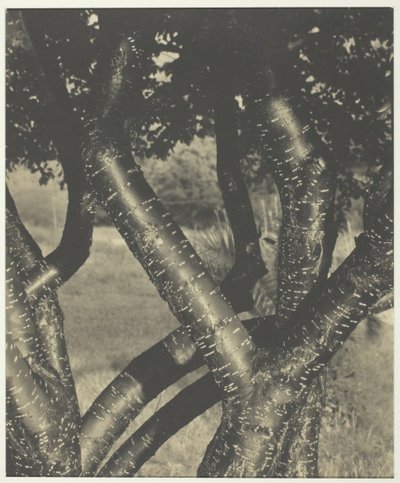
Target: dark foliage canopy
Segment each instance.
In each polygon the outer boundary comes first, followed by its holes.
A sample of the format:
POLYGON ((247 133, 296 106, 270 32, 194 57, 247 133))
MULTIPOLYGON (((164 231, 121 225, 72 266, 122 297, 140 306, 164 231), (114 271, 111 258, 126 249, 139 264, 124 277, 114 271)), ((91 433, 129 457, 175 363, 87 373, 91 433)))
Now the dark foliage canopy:
MULTIPOLYGON (((256 89, 266 89, 269 85, 259 82, 260 76, 269 76, 264 67, 266 59, 275 72, 275 79, 269 79, 290 94, 295 89, 297 99, 332 153, 338 172, 339 205, 348 208, 350 196, 357 197, 362 194, 371 174, 392 156, 391 123, 391 103, 393 86, 392 9, 278 9, 203 9, 59 10, 47 11, 47 45, 57 53, 60 71, 78 113, 84 117, 96 70, 96 52, 102 48, 99 33, 105 21, 115 37, 140 29, 139 47, 145 54, 141 69, 143 104, 135 106, 135 115, 130 127, 132 149, 139 158, 154 156, 165 159, 179 141, 189 144, 195 136, 202 137, 213 135, 213 98, 221 87, 233 89, 237 100, 237 113, 240 130, 240 153, 243 160, 252 160, 247 166, 252 179, 260 179, 270 169, 268 160, 259 161, 260 140, 253 122, 254 116, 246 104, 246 95, 256 89)), ((53 175, 46 162, 57 157, 46 124, 46 105, 49 101, 49 90, 24 31, 18 13, 11 10, 8 14, 7 65, 7 166, 24 163, 33 171, 40 171, 43 183, 53 175)))

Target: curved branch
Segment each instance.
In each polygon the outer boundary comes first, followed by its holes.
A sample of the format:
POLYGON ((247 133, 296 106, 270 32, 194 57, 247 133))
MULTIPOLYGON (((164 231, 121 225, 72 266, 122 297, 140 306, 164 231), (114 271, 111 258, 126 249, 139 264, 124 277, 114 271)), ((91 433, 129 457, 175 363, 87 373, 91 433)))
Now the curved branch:
MULTIPOLYGON (((375 261, 373 252, 364 253, 363 246, 359 244, 346 261, 325 284, 318 297, 314 294, 307 297, 293 319, 291 327, 284 336, 282 332, 275 333, 272 352, 261 357, 262 372, 258 376, 269 382, 261 402, 263 414, 267 411, 269 422, 273 414, 279 414, 284 422, 273 424, 272 437, 274 451, 268 456, 276 461, 272 464, 265 464, 257 475, 286 474, 291 468, 282 458, 282 453, 296 459, 295 474, 308 473, 310 469, 308 461, 313 461, 318 448, 317 426, 312 418, 319 418, 324 404, 317 390, 307 396, 307 380, 314 378, 355 327, 356 323, 363 319, 370 306, 374 306, 374 298, 379 297, 380 292, 390 289, 391 282, 392 261, 386 257, 386 247, 379 247, 375 253, 380 258, 375 261), (286 415, 290 422, 297 415, 301 417, 306 397, 314 405, 314 411, 304 423, 298 449, 285 435, 291 423, 284 419, 286 415), (360 292, 348 292, 348 280, 353 280, 360 292), (286 400, 288 393, 297 402, 288 409, 286 400), (304 441, 310 438, 309 453, 304 454, 304 441), (372 265, 381 267, 382 259, 385 267, 377 273, 372 265), (321 357, 320 361, 313 359, 317 354, 321 357), (317 343, 309 351, 311 342, 317 343), (312 330, 319 335, 313 337, 312 330)), ((197 394, 199 381, 185 388, 185 398, 180 394, 166 405, 165 410, 154 415, 120 447, 101 471, 102 476, 133 474, 169 437, 215 402, 214 393, 206 394, 211 387, 211 383, 201 396, 199 408, 191 412, 190 418, 185 416, 181 421, 176 416, 192 407, 186 401, 198 400, 192 395, 197 394), (137 442, 144 441, 145 447, 137 442), (117 469, 121 463, 122 471, 117 469)), ((220 464, 210 465, 209 455, 208 460, 200 469, 200 474, 222 476, 220 464), (218 472, 212 474, 211 468, 218 472)), ((262 326, 265 334, 257 333, 261 326, 256 326, 255 340, 271 340, 267 336, 275 325, 271 323, 262 326)), ((222 425, 223 436, 215 444, 221 448, 227 445, 226 430, 222 425)), ((263 429, 259 448, 260 454, 264 454, 267 439, 263 429)), ((235 438, 234 426, 230 426, 229 438, 235 438)), ((365 236, 370 249, 374 250, 368 239, 369 232, 365 236)), ((257 401, 248 406, 257 409, 257 401)), ((391 242, 387 240, 389 251, 391 242)))
POLYGON ((339 349, 359 322, 363 320, 372 306, 393 287, 393 189, 381 197, 382 201, 377 208, 381 216, 369 217, 367 211, 365 222, 366 232, 357 239, 356 248, 328 280, 315 285, 294 314, 299 321, 297 325, 274 351, 260 353, 254 368, 254 379, 258 384, 241 411, 233 418, 235 429, 229 429, 229 424, 222 425, 209 446, 200 469, 201 476, 274 476, 281 460, 282 442, 292 414, 302 404, 309 384, 339 349), (222 453, 216 451, 228 430, 232 437, 222 453))
POLYGON ((161 341, 131 361, 127 367, 110 383, 96 399, 83 417, 81 435, 82 472, 83 476, 93 476, 111 447, 133 419, 139 414, 143 407, 161 392, 185 375, 201 366, 203 362, 191 340, 183 329, 177 329, 161 341))
MULTIPOLYGON (((282 219, 279 240, 277 316, 281 326, 287 326, 292 315, 314 284, 323 280, 327 277, 337 236, 337 230, 334 220, 334 203, 336 186, 332 164, 326 148, 311 125, 311 121, 293 99, 286 98, 279 94, 273 72, 269 71, 264 83, 272 84, 271 94, 258 99, 252 99, 252 107, 257 110, 256 115, 264 152, 270 159, 274 178, 280 195, 282 210, 282 219)), ((323 398, 324 384, 320 381, 313 381, 304 408, 296 412, 285 435, 285 439, 294 442, 293 449, 287 440, 280 465, 281 476, 316 477, 318 473, 317 462, 317 451, 318 441, 320 404, 316 405, 315 401, 323 398), (304 424, 309 420, 313 424, 304 424)))
POLYGON ((24 10, 22 16, 24 25, 30 39, 32 48, 35 52, 44 73, 54 100, 47 104, 47 117, 49 121, 48 127, 57 150, 68 188, 68 205, 63 234, 60 242, 57 248, 45 258, 44 262, 31 273, 29 286, 27 290, 29 297, 35 298, 47 293, 64 283, 81 267, 88 257, 91 244, 95 209, 95 201, 90 193, 89 186, 84 176, 81 152, 81 138, 80 119, 75 113, 64 82, 60 78, 56 52, 52 48, 50 44, 46 44, 44 18, 40 11, 34 10, 24 10))
POLYGON ((335 182, 327 149, 309 125, 302 120, 302 112, 297 110, 293 100, 274 94, 265 97, 260 104, 262 108, 262 131, 261 135, 265 152, 271 154, 274 177, 281 197, 282 213, 282 221, 279 244, 278 297, 278 314, 282 321, 288 320, 314 283, 319 279, 326 278, 329 268, 336 235, 334 228, 333 212, 335 192, 335 182))
MULTIPOLYGON (((67 351, 63 325, 63 315, 55 291, 51 291, 46 298, 42 298, 34 301, 30 300, 33 313, 33 320, 36 321, 35 326, 47 360, 58 373, 72 403, 75 407, 75 412, 77 416, 77 426, 79 426, 79 409, 67 351)), ((20 219, 13 199, 7 187, 6 190, 6 226, 9 249, 14 253, 13 258, 18 261, 18 273, 25 291, 29 285, 31 272, 43 263, 43 257, 41 251, 20 219)))
MULTIPOLYGON (((261 476, 286 473, 288 469, 282 459, 282 454, 296 455, 296 471, 308 472, 307 459, 297 460, 299 454, 312 459, 317 450, 318 435, 314 433, 308 455, 303 454, 304 445, 300 442, 301 450, 292 445, 289 439, 282 437, 288 427, 290 415, 303 412, 303 406, 298 400, 304 401, 304 390, 309 382, 322 369, 374 303, 380 293, 392 285, 392 262, 386 255, 391 244, 390 239, 384 247, 371 244, 367 234, 362 236, 355 250, 328 281, 320 292, 320 301, 311 295, 303 302, 295 330, 290 333, 260 365, 265 381, 269 378, 268 391, 263 394, 263 409, 257 417, 262 420, 262 428, 269 428, 261 431, 261 441, 257 442, 259 429, 253 437, 253 442, 248 449, 253 454, 260 454, 265 460, 255 473, 243 473, 261 476), (268 442, 275 450, 264 453, 268 442), (350 280, 355 290, 348 290, 350 280), (275 420, 276 414, 280 414, 281 422, 275 420), (300 464, 306 464, 302 471, 300 464), (258 449, 256 453, 254 443, 258 449)), ((134 474, 157 450, 170 436, 216 402, 220 397, 214 392, 212 382, 206 381, 206 376, 185 389, 154 415, 118 449, 100 472, 100 476, 129 476, 134 474), (199 401, 199 407, 193 407, 193 401, 199 401)), ((221 473, 221 464, 210 465, 210 461, 200 469, 200 474, 208 476, 226 476, 231 473, 221 473), (210 468, 218 469, 218 473, 210 473, 210 468)), ((312 415, 319 418, 323 406, 318 392, 314 391, 313 396, 316 409, 312 415)), ((311 420, 307 420, 303 428, 307 438, 318 428, 311 420)), ((249 440, 245 438, 239 443, 235 441, 244 458, 249 440)), ((250 404, 257 412, 261 408, 256 404, 250 404)), ((233 461, 236 456, 229 454, 233 461)), ((226 441, 225 435, 221 440, 226 441)))
MULTIPOLYGON (((196 350, 196 347, 185 330, 178 328, 162 340, 131 361, 125 369, 110 383, 96 399, 83 417, 81 435, 82 470, 84 475, 93 476, 111 447, 122 434, 128 425, 152 399, 184 376, 204 365, 204 360, 196 350)), ((265 318, 244 320, 243 323, 254 339, 261 342, 267 341, 271 343, 276 339, 274 317, 270 316, 265 318)))
POLYGON ((209 373, 181 391, 150 418, 129 438, 121 445, 100 471, 98 475, 104 477, 127 476, 133 476, 141 467, 162 445, 166 441, 180 429, 185 426, 198 416, 222 399, 222 393, 216 385, 213 376, 209 373))
MULTIPOLYGON (((145 269, 161 296, 165 300, 180 323, 187 327, 193 340, 227 396, 235 399, 240 397, 240 388, 249 383, 251 361, 255 353, 255 347, 247 332, 213 281, 205 271, 199 258, 179 227, 166 210, 144 178, 142 172, 132 157, 128 139, 121 135, 124 119, 124 91, 128 85, 134 84, 136 89, 140 88, 140 81, 131 70, 139 61, 134 39, 123 39, 119 49, 114 58, 109 101, 94 119, 87 136, 85 153, 87 174, 106 211, 130 249, 145 269)), ((140 94, 135 90, 135 101, 140 103, 140 94)))

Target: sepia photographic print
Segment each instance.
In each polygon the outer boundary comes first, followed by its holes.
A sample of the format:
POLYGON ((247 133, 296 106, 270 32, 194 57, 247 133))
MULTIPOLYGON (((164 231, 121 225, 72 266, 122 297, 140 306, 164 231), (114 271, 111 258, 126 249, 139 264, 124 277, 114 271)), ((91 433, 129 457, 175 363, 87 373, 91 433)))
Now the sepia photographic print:
POLYGON ((159 477, 390 478, 394 477, 393 328, 393 7, 314 8, 238 7, 204 8, 87 8, 9 8, 6 12, 6 254, 5 258, 6 352, 6 477, 159 477))

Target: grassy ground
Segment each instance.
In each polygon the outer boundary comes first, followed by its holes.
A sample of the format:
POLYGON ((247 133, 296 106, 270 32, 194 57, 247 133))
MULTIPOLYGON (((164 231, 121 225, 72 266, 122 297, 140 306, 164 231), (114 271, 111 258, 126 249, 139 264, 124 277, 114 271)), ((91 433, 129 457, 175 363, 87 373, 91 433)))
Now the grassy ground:
MULTIPOLYGON (((60 300, 65 314, 67 342, 81 410, 85 411, 97 394, 132 358, 157 341, 178 325, 165 304, 161 301, 146 274, 129 252, 115 230, 110 227, 96 227, 91 257, 76 275, 60 291, 60 300)), ((321 433, 320 450, 320 474, 327 477, 389 477, 393 475, 393 330, 390 324, 392 316, 390 312, 382 316, 385 322, 375 338, 367 338, 365 324, 361 324, 330 365, 327 405, 321 433)), ((217 405, 193 422, 168 441, 141 470, 140 476, 194 476, 206 446, 218 424, 221 409, 217 405)), ((60 195, 55 186, 39 187, 29 177, 21 173, 9 182, 22 217, 45 252, 49 251, 60 235, 65 204, 65 193, 60 195)), ((134 424, 136 428, 159 406, 169 399, 177 389, 164 393, 146 409, 134 424)), ((351 249, 354 234, 350 233, 341 239, 335 258, 336 265, 351 249)), ((177 387, 182 387, 194 376, 190 376, 177 387)))

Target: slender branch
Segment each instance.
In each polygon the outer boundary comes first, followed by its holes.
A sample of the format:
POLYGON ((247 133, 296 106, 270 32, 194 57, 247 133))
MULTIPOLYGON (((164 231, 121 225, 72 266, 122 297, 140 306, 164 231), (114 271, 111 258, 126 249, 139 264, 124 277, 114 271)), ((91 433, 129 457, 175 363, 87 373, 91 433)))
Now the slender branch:
POLYGON ((373 306, 369 312, 369 315, 378 315, 381 313, 394 307, 394 295, 393 291, 390 291, 390 292, 386 294, 373 306))
POLYGON ((251 295, 251 291, 258 279, 267 273, 261 254, 259 244, 259 238, 249 195, 241 173, 238 146, 238 136, 236 122, 235 101, 232 92, 228 89, 220 90, 223 85, 225 89, 228 84, 216 82, 219 87, 214 98, 215 127, 217 150, 217 172, 219 184, 232 230, 236 254, 235 263, 225 278, 220 287, 223 294, 230 294, 230 299, 233 309, 237 312, 249 311, 255 306, 251 295))
MULTIPOLYGON (((157 344, 132 361, 127 367, 103 392, 84 416, 81 439, 83 459, 83 471, 88 475, 93 475, 100 466, 102 460, 112 445, 142 408, 152 399, 185 375, 201 367, 204 363, 191 339, 183 329, 177 329, 157 344), (96 459, 97 466, 92 462, 92 458, 96 459), (91 431, 90 437, 86 440, 91 431)), ((267 341, 274 346, 274 338, 279 337, 275 331, 274 316, 257 319, 247 319, 242 322, 254 339, 259 342, 267 341)), ((206 391, 201 397, 205 400, 200 404, 212 405, 211 399, 217 388, 213 379, 209 380, 210 395, 206 391)), ((197 401, 197 386, 193 386, 192 401, 197 401)), ((152 426, 158 420, 156 418, 148 427, 152 426)), ((171 431, 175 432, 172 426, 178 422, 171 423, 171 431)), ((159 444, 156 437, 153 444, 159 444)), ((199 410, 203 406, 198 406, 195 411, 199 410)), ((193 417, 200 413, 195 412, 193 417)))
POLYGON ((111 447, 128 426, 131 421, 138 415, 145 405, 165 389, 185 375, 201 366, 203 362, 191 340, 183 329, 177 329, 161 341, 131 361, 127 367, 110 383, 96 399, 83 417, 81 437, 82 471, 84 476, 93 476, 111 447))
POLYGON ((47 103, 47 118, 49 122, 48 127, 57 150, 68 187, 68 206, 63 234, 58 247, 46 257, 45 261, 32 272, 27 292, 30 297, 39 297, 43 293, 47 293, 69 279, 82 265, 88 257, 92 239, 95 203, 84 175, 81 151, 81 140, 80 119, 74 111, 65 84, 60 77, 56 53, 48 41, 46 45, 44 18, 39 10, 23 10, 22 16, 24 25, 30 39, 32 48, 35 52, 44 73, 54 101, 47 103))

